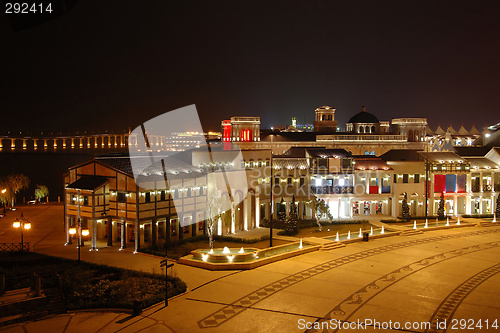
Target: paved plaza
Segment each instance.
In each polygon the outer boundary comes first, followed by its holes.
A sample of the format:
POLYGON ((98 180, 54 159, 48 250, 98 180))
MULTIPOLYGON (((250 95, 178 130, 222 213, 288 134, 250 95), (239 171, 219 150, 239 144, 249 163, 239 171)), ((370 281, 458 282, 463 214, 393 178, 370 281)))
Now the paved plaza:
MULTIPOLYGON (((329 251, 316 251, 246 271, 213 272, 175 264, 175 274, 187 281, 189 292, 171 299, 166 309, 162 303, 147 309, 138 317, 118 311, 85 311, 54 316, 42 320, 18 324, 0 329, 3 332, 299 332, 374 331, 395 332, 445 332, 461 332, 500 332, 500 273, 500 226, 480 227, 472 225, 464 228, 431 231, 407 236, 397 236, 355 243, 329 251), (338 330, 338 321, 342 321, 344 329, 338 330)), ((33 225, 31 234, 25 236, 25 241, 33 242, 35 251, 61 256, 76 257, 75 248, 63 245, 62 206, 28 206, 20 209, 33 225)), ((147 271, 160 271, 157 257, 117 250, 116 246, 95 252, 82 251, 84 260, 147 271)), ((0 219, 0 243, 20 236, 9 227, 7 218, 0 219)))

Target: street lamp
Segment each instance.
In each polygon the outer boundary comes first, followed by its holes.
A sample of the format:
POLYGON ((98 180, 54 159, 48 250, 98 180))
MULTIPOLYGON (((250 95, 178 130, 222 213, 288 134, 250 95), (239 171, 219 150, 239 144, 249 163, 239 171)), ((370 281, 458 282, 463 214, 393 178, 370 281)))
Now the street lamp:
POLYGON ((78 233, 78 247, 77 245, 78 251, 78 262, 80 262, 81 254, 80 249, 82 246, 82 236, 88 236, 89 234, 89 229, 87 228, 82 228, 81 226, 81 222, 79 219, 78 224, 79 225, 72 227, 70 227, 68 231, 71 236, 72 234, 72 236, 78 233))
POLYGON ((23 251, 24 247, 23 235, 23 231, 24 229, 28 230, 31 229, 31 224, 28 220, 24 218, 23 213, 20 214, 22 215, 18 218, 14 220, 13 225, 14 228, 20 228, 21 230, 21 251, 23 251))

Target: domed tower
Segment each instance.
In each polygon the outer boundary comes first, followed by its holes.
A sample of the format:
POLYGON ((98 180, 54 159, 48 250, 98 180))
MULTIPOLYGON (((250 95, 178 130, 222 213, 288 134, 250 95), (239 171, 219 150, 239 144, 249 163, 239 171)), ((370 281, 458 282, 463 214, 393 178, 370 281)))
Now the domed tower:
POLYGON ((361 109, 361 111, 352 117, 350 119, 346 125, 346 131, 348 132, 364 134, 380 134, 380 123, 377 117, 370 113, 366 112, 366 108, 363 106, 361 109))
POLYGON ((329 106, 323 106, 316 109, 315 112, 315 120, 313 123, 315 133, 316 132, 336 132, 337 128, 337 122, 334 118, 336 109, 329 106))

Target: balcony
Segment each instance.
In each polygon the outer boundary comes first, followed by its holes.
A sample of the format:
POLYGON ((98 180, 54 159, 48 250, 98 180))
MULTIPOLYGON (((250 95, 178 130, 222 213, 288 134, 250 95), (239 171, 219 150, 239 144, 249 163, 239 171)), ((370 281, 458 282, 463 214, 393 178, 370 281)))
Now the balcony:
MULTIPOLYGON (((493 187, 490 185, 483 185, 483 189, 482 192, 491 192, 493 187)), ((480 186, 478 185, 473 185, 472 188, 472 192, 480 192, 480 186)), ((499 191, 500 189, 500 184, 496 184, 494 188, 495 188, 495 191, 499 191)))
POLYGON ((353 192, 353 187, 351 186, 342 186, 344 187, 336 186, 311 186, 311 190, 313 194, 352 194, 353 192))

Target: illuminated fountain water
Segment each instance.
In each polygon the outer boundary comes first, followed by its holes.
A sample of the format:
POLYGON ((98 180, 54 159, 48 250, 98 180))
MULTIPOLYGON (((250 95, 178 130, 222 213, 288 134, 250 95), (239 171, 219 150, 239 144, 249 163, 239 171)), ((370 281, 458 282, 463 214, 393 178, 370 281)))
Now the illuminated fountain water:
POLYGON ((237 253, 241 254, 245 252, 243 247, 241 247, 240 251, 237 253))
POLYGON ((352 238, 350 236, 350 231, 348 231, 348 234, 347 239, 348 239, 352 238))
POLYGON ((362 238, 363 237, 362 233, 362 229, 360 227, 358 238, 362 238))
POLYGON ((230 251, 228 247, 226 245, 223 249, 222 254, 230 254, 230 251))
POLYGON ((299 249, 302 249, 303 247, 302 243, 302 239, 301 237, 300 242, 299 249))
POLYGON ((384 234, 384 226, 382 226, 380 234, 384 234))
POLYGON ((460 217, 458 217, 457 221, 457 225, 460 225, 460 217))
POLYGON ((337 243, 340 239, 339 238, 339 233, 337 232, 335 240, 337 243))
POLYGON ((446 226, 449 226, 449 218, 447 218, 446 226))
POLYGON ((424 228, 428 228, 428 220, 426 219, 424 228))
POLYGON ((371 227, 370 234, 370 236, 373 236, 373 227, 371 227))
POLYGON ((492 222, 494 223, 498 222, 496 220, 496 213, 494 213, 494 217, 492 222))
POLYGON ((417 229, 417 223, 415 219, 414 224, 414 225, 413 229, 417 229))
POLYGON ((213 254, 214 252, 212 247, 208 253, 210 254, 213 254))

